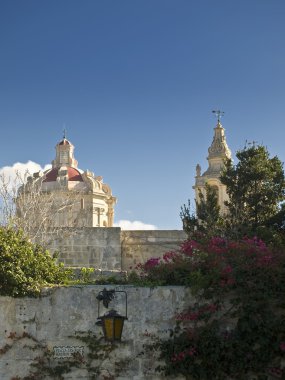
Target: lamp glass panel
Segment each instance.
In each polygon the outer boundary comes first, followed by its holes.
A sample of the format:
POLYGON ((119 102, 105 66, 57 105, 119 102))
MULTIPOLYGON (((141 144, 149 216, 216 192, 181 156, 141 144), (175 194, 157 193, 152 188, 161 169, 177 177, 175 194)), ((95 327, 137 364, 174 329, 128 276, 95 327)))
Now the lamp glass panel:
POLYGON ((124 318, 110 317, 104 317, 103 320, 104 327, 105 333, 105 338, 108 340, 120 340, 121 338, 124 321, 124 318))
POLYGON ((124 320, 123 318, 116 318, 114 321, 115 327, 115 331, 114 336, 115 340, 120 340, 121 338, 123 328, 124 320))
POLYGON ((113 318, 106 318, 106 316, 103 320, 103 322, 105 330, 105 335, 106 339, 111 340, 113 340, 113 336, 114 322, 113 318))

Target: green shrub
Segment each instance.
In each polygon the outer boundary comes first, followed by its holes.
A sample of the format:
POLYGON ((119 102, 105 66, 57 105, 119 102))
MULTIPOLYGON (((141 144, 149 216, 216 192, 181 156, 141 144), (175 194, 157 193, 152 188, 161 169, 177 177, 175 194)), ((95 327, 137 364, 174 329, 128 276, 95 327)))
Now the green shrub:
POLYGON ((64 268, 62 264, 58 264, 55 257, 51 257, 48 251, 39 245, 34 244, 27 240, 21 231, 16 231, 12 228, 0 227, 0 295, 18 297, 29 295, 39 295, 41 287, 51 284, 60 284, 65 282, 70 276, 70 271, 64 268))

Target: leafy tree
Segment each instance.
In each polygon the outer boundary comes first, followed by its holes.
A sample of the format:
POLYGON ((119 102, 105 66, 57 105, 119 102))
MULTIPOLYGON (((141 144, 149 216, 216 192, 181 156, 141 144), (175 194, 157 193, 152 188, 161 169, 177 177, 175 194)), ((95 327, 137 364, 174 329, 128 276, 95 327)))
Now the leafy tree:
POLYGON ((198 221, 194 213, 194 212, 191 211, 191 204, 189 199, 187 205, 184 204, 181 208, 180 215, 183 225, 183 229, 187 234, 190 238, 194 234, 196 229, 197 229, 198 221))
POLYGON ((266 147, 260 145, 256 146, 254 145, 238 151, 236 155, 239 161, 235 166, 231 160, 225 161, 225 168, 221 176, 222 183, 226 185, 229 201, 225 203, 229 211, 229 220, 232 227, 235 226, 242 232, 251 228, 255 231, 258 226, 265 225, 267 221, 279 212, 280 208, 280 203, 284 200, 285 192, 285 182, 282 162, 275 156, 271 158, 266 147))
POLYGON ((205 187, 206 191, 206 196, 199 190, 199 201, 196 200, 196 216, 191 210, 191 205, 189 199, 187 207, 185 204, 181 207, 180 217, 183 223, 183 228, 190 238, 194 236, 196 231, 207 233, 208 236, 218 233, 221 225, 222 219, 220 216, 220 207, 218 204, 218 195, 217 191, 215 187, 208 184, 207 183, 205 187))
POLYGON ((200 227, 199 229, 204 231, 211 235, 217 228, 218 223, 220 219, 220 207, 218 204, 218 193, 215 187, 208 184, 205 185, 206 192, 206 196, 199 190, 199 201, 196 200, 196 209, 198 221, 200 227))
POLYGON ((29 295, 39 295, 41 287, 51 284, 59 284, 64 282, 70 278, 70 271, 64 268, 62 264, 57 264, 56 259, 50 256, 49 252, 40 246, 32 243, 25 237, 21 231, 17 231, 11 228, 4 227, 0 227, 0 295, 19 297, 29 295))
POLYGON ((267 221, 266 225, 269 226, 273 226, 279 231, 285 232, 285 204, 283 203, 282 203, 278 212, 270 218, 267 221))

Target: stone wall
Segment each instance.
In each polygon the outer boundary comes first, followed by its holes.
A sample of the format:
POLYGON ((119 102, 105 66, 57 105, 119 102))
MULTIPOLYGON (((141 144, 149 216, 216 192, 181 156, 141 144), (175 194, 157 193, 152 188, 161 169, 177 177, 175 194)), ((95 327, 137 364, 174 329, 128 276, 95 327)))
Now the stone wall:
POLYGON ((104 271, 121 270, 121 255, 120 228, 98 228, 94 227, 74 228, 67 228, 55 229, 48 234, 47 245, 52 252, 57 251, 59 252, 59 258, 65 265, 75 267, 94 267, 104 271))
POLYGON ((139 263, 142 263, 153 257, 162 257, 164 253, 178 248, 181 243, 186 239, 186 235, 184 231, 172 230, 146 230, 142 231, 121 231, 122 264, 123 270, 128 270, 139 263))
MULTIPOLYGON (((38 380, 45 379, 56 379, 55 375, 51 375, 53 366, 65 364, 72 371, 63 375, 64 379, 83 380, 92 378, 90 372, 87 368, 88 352, 87 344, 75 338, 76 333, 90 331, 98 336, 102 335, 101 328, 95 324, 97 316, 97 302, 96 297, 103 286, 74 286, 44 289, 40 298, 25 298, 17 299, 9 297, 0 297, 0 380, 22 379, 34 370, 33 364, 40 362, 43 368, 47 366, 50 373, 45 378, 46 370, 41 370, 42 377, 34 377, 38 380), (72 359, 56 359, 57 353, 63 347, 68 351, 73 347, 79 347, 83 355, 79 368, 71 367, 72 359), (49 353, 50 360, 45 363, 43 352, 49 353)), ((95 362, 91 365, 100 368, 100 373, 95 378, 99 380, 105 378, 124 380, 159 380, 165 378, 154 370, 158 363, 157 354, 145 350, 144 344, 151 343, 150 335, 154 334, 163 337, 168 337, 168 330, 174 326, 174 315, 194 301, 190 294, 190 290, 179 286, 150 288, 137 288, 132 286, 116 287, 116 289, 126 291, 128 299, 128 319, 125 323, 122 339, 122 343, 118 343, 108 357, 103 360, 95 362)), ((116 301, 119 308, 124 306, 124 299, 120 299, 116 301)), ((110 343, 107 343, 106 348, 111 348, 110 343)), ((103 307, 99 310, 104 313, 103 307)))
POLYGON ((178 248, 182 241, 186 239, 186 235, 183 231, 173 230, 167 230, 123 231, 119 228, 106 228, 87 227, 83 228, 63 228, 49 232, 48 247, 52 252, 59 251, 59 258, 65 265, 75 267, 94 267, 103 271, 124 271, 129 269, 139 263, 147 261, 149 258, 162 256, 166 252, 178 248))

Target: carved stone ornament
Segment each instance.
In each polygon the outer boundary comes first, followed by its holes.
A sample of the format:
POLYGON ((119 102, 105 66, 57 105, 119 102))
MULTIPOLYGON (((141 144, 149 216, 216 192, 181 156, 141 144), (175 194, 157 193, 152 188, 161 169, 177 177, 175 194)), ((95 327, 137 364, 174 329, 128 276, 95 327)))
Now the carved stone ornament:
POLYGON ((218 123, 218 124, 214 130, 215 131, 213 140, 211 145, 208 150, 209 154, 209 156, 225 156, 229 158, 230 158, 231 154, 226 141, 224 133, 224 129, 220 123, 218 123))
POLYGON ((198 163, 196 166, 196 176, 199 177, 201 176, 201 167, 198 163))

